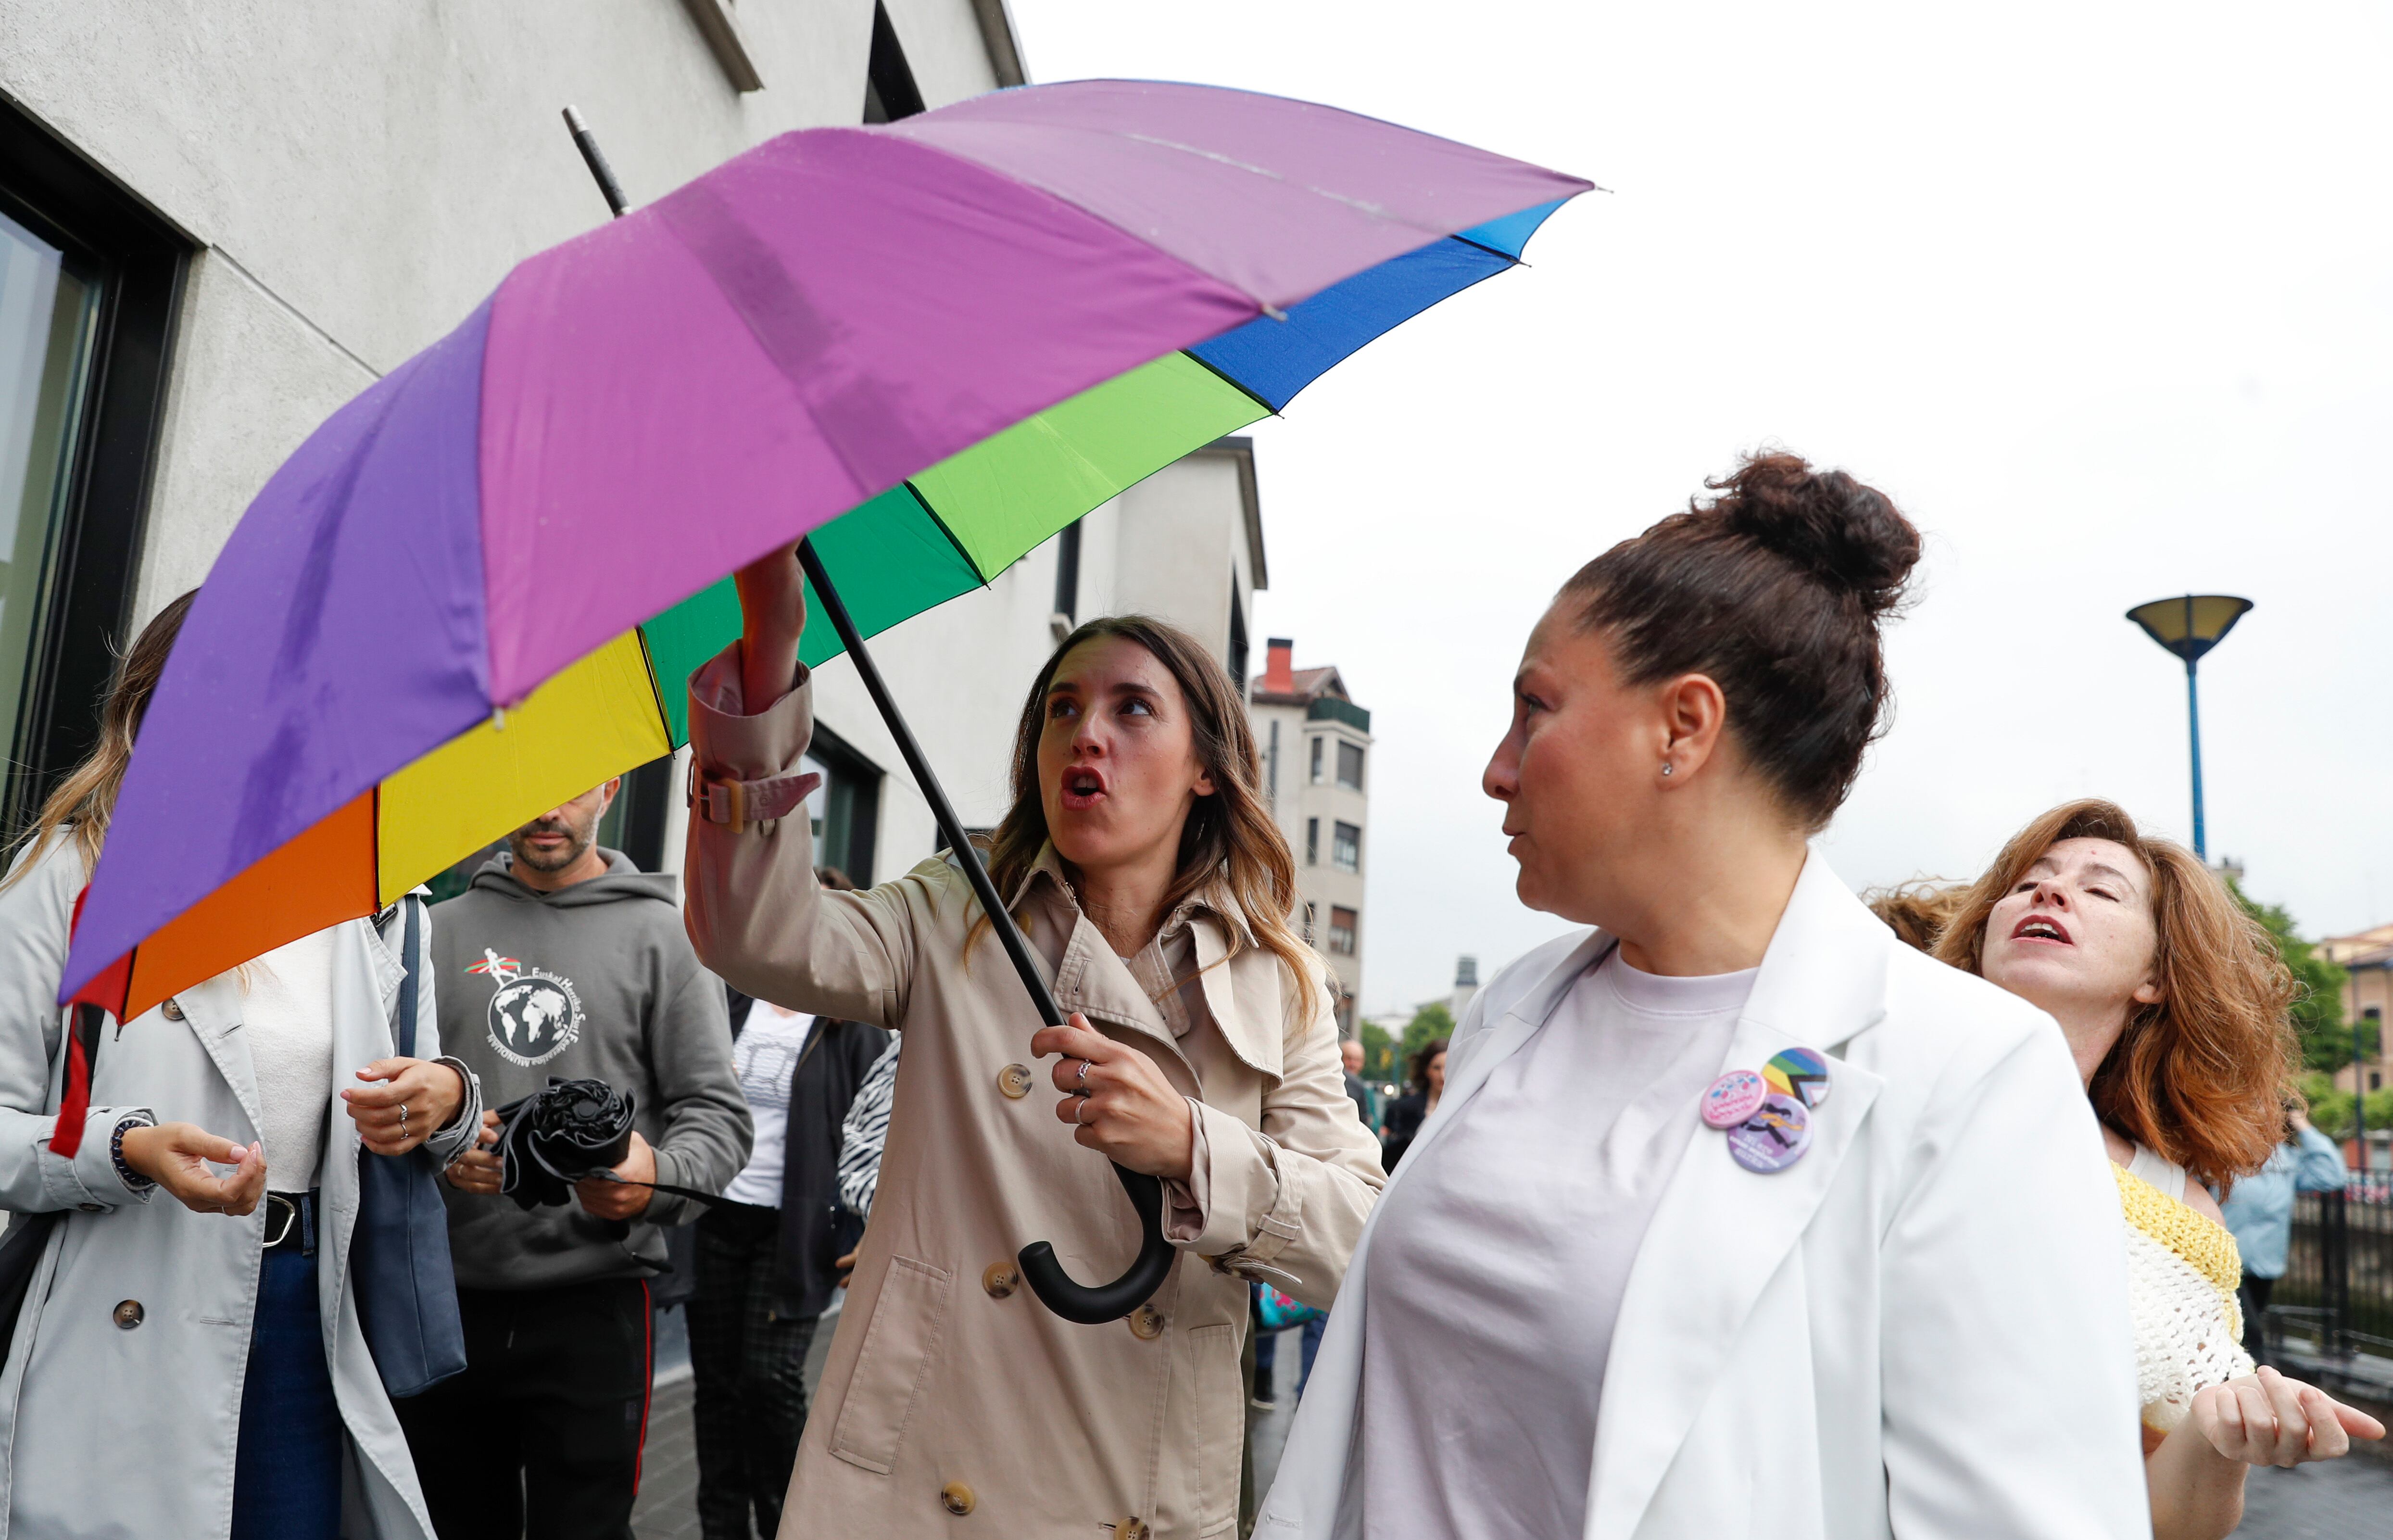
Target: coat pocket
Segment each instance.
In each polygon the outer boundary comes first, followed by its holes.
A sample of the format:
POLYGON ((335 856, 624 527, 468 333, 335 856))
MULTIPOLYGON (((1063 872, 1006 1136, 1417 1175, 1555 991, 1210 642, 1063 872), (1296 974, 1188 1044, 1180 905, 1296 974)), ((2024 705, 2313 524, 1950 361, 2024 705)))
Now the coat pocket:
POLYGON ((906 1429, 922 1397, 923 1381, 936 1357, 952 1280, 950 1272, 898 1256, 892 1262, 874 1304, 863 1345, 844 1395, 830 1444, 833 1455, 884 1476, 893 1470, 906 1429))
POLYGON ((1196 1525, 1199 1537, 1225 1533, 1235 1527, 1240 1491, 1246 1399, 1241 1380, 1240 1353, 1234 1325, 1198 1326, 1188 1333, 1195 1432, 1194 1476, 1196 1525))

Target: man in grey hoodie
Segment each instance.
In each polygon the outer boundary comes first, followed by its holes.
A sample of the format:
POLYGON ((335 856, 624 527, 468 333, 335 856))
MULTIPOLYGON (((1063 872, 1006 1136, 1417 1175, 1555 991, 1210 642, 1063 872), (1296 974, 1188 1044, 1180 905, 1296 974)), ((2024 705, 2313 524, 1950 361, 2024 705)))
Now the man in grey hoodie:
MULTIPOLYGON (((398 1405, 440 1540, 490 1536, 630 1537, 652 1364, 647 1279, 667 1267, 660 1227, 691 1220, 701 1206, 655 1185, 719 1194, 750 1155, 752 1120, 735 1073, 723 985, 700 964, 683 929, 673 876, 642 874, 624 855, 595 845, 595 828, 621 784, 612 781, 517 829, 462 895, 440 907, 433 950, 443 1043, 480 1074, 487 1104, 500 1105, 542 1090, 551 1078, 602 1080, 634 1100, 634 1134, 615 1180, 583 1179, 568 1205, 524 1209, 500 1194, 501 1157, 488 1147, 463 1155, 448 1170, 451 1242, 468 1349, 466 1372, 398 1405)), ((486 1116, 485 1146, 496 1142, 496 1114, 486 1116)))

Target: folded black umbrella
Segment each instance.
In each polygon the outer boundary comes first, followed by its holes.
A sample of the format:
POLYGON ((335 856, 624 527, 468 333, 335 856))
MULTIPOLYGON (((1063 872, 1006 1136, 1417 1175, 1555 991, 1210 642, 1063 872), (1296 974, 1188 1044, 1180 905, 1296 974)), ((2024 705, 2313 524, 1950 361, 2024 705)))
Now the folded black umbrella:
POLYGON ((574 1183, 595 1177, 686 1197, 712 1205, 720 1196, 670 1184, 628 1182, 611 1173, 629 1153, 635 1104, 634 1096, 595 1079, 551 1079, 543 1090, 496 1109, 502 1125, 497 1148, 503 1163, 500 1192, 524 1209, 568 1203, 574 1183))

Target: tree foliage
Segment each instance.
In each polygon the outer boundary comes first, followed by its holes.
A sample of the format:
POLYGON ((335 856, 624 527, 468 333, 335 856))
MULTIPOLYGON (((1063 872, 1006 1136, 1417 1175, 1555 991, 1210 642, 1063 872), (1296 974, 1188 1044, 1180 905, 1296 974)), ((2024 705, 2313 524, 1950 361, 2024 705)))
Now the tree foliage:
POLYGON ((1363 1078, 1375 1083, 1385 1083, 1397 1077, 1395 1039, 1379 1024, 1366 1021, 1359 1028, 1358 1038, 1364 1048, 1363 1078))
MULTIPOLYGON (((2290 1011, 2301 1046, 2304 1069, 2331 1073, 2351 1064, 2353 1042, 2345 1013, 2346 970, 2319 953, 2315 945, 2297 936, 2293 919, 2283 906, 2257 904, 2230 881, 2230 888, 2247 913, 2268 930, 2300 991, 2290 1011)), ((2360 1024, 2360 1050, 2364 1058, 2373 1059, 2378 1051, 2376 1024, 2360 1024)), ((2313 1119, 2323 1129, 2328 1124, 2313 1113, 2313 1119)))

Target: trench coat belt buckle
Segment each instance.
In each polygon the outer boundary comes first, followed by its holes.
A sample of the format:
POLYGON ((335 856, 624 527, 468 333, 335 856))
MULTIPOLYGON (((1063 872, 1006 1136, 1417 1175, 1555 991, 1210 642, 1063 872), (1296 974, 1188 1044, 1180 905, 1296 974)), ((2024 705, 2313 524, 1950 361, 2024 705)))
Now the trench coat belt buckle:
POLYGON ((1217 1272, 1253 1281, 1270 1281, 1286 1290, 1301 1284, 1301 1280, 1294 1273, 1243 1255, 1232 1255, 1206 1259, 1217 1272))
POLYGON ((724 825, 736 834, 748 824, 777 820, 797 808, 822 783, 820 774, 809 773, 749 781, 716 778, 702 774, 694 757, 688 770, 687 803, 694 814, 707 821, 724 825))

